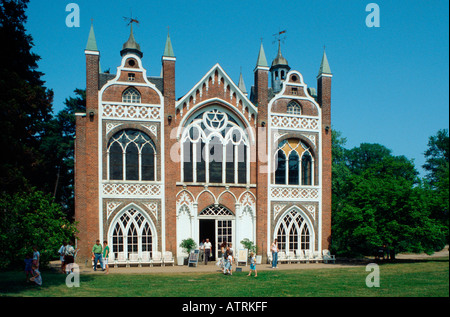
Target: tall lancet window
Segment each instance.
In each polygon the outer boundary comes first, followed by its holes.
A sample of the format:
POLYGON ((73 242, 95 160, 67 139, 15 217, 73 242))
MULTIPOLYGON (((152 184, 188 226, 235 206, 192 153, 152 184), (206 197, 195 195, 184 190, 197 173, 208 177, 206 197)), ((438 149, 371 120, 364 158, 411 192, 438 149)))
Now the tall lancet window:
POLYGON ((283 150, 282 151, 281 149, 277 151, 276 160, 277 166, 275 172, 275 184, 286 184, 286 156, 283 150))
POLYGON ((302 184, 307 185, 311 185, 312 183, 312 158, 309 152, 305 152, 303 155, 302 160, 302 184))
POLYGON ((148 135, 138 130, 130 129, 120 131, 113 135, 109 141, 107 149, 108 175, 110 180, 124 180, 147 181, 152 181, 156 180, 156 148, 154 143, 148 135))

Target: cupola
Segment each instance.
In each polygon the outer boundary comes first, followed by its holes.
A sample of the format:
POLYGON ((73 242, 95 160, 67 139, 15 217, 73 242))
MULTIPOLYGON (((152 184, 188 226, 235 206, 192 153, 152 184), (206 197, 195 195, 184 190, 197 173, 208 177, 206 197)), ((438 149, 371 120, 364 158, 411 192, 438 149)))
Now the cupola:
POLYGON ((128 41, 123 44, 123 48, 120 53, 122 57, 129 53, 133 53, 137 55, 141 58, 143 57, 143 53, 141 51, 140 46, 136 41, 134 37, 133 30, 133 24, 131 23, 130 35, 128 41))
POLYGON ((272 80, 272 89, 274 93, 278 93, 281 89, 282 83, 286 78, 288 72, 289 72, 290 68, 288 64, 288 61, 282 56, 281 49, 280 41, 278 41, 278 51, 277 55, 273 61, 270 69, 272 80))

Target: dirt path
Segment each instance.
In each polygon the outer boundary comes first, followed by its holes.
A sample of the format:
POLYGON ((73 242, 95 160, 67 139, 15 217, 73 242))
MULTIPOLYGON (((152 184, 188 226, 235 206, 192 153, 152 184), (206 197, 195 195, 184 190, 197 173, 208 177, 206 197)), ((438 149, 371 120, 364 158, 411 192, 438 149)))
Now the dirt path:
MULTIPOLYGON (((141 274, 164 273, 170 274, 185 273, 208 273, 220 272, 219 268, 212 261, 208 265, 200 264, 195 267, 173 265, 169 266, 146 266, 140 267, 136 266, 128 267, 121 266, 115 268, 114 265, 110 265, 110 274, 141 274)), ((358 261, 340 262, 333 264, 318 263, 284 264, 279 264, 277 269, 272 269, 270 264, 263 264, 257 265, 257 271, 276 270, 311 269, 330 269, 354 267, 367 265, 371 260, 370 258, 358 261)), ((396 254, 396 260, 406 260, 423 259, 445 257, 449 257, 449 247, 448 245, 441 251, 437 252, 432 255, 422 254, 396 254)), ((80 264, 80 274, 105 274, 100 270, 94 272, 90 265, 80 264)), ((60 266, 60 261, 54 261, 49 264, 54 269, 58 270, 60 266)), ((241 266, 237 266, 245 272, 249 272, 249 266, 241 266)), ((235 271, 236 267, 235 265, 232 270, 235 271)))
POLYGON ((431 255, 428 255, 424 253, 420 254, 406 254, 408 253, 398 254, 396 255, 396 259, 423 259, 432 258, 445 257, 449 257, 449 246, 447 245, 444 249, 431 255))

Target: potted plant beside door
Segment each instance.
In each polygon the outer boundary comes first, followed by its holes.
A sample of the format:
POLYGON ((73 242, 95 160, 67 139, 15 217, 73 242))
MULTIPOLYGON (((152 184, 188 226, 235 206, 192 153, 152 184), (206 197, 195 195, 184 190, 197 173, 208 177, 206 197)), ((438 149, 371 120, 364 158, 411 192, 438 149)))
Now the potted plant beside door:
MULTIPOLYGON (((257 251, 257 247, 252 241, 247 238, 246 238, 242 240, 241 243, 244 247, 244 248, 248 250, 249 259, 250 261, 250 256, 251 252, 255 253, 255 255, 257 251)), ((261 263, 261 257, 262 256, 258 255, 256 257, 257 264, 262 264, 261 263), (259 260, 259 263, 258 262, 259 260)))
POLYGON ((179 245, 188 256, 187 257, 180 255, 181 256, 177 256, 177 259, 178 265, 184 265, 185 260, 188 259, 189 256, 191 252, 192 251, 196 249, 196 243, 192 238, 188 238, 188 239, 181 240, 183 241, 179 245))

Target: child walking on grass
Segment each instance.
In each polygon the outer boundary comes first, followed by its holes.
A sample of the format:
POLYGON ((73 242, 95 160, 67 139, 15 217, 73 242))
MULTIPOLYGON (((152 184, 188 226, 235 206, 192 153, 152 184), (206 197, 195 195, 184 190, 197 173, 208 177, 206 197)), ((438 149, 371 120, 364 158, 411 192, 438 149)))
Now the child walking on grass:
POLYGON ((39 270, 37 265, 35 264, 32 265, 33 272, 33 276, 34 277, 30 278, 30 281, 34 282, 38 285, 41 286, 42 284, 42 279, 41 274, 39 270))
POLYGON ((228 250, 227 253, 226 259, 227 259, 224 270, 224 274, 228 274, 232 275, 232 267, 233 257, 232 252, 228 250))
POLYGON ((251 259, 249 260, 251 261, 250 264, 250 271, 248 275, 249 276, 251 276, 252 271, 256 272, 255 273, 255 277, 257 277, 257 272, 255 264, 256 264, 255 255, 252 251, 250 254, 251 259))

